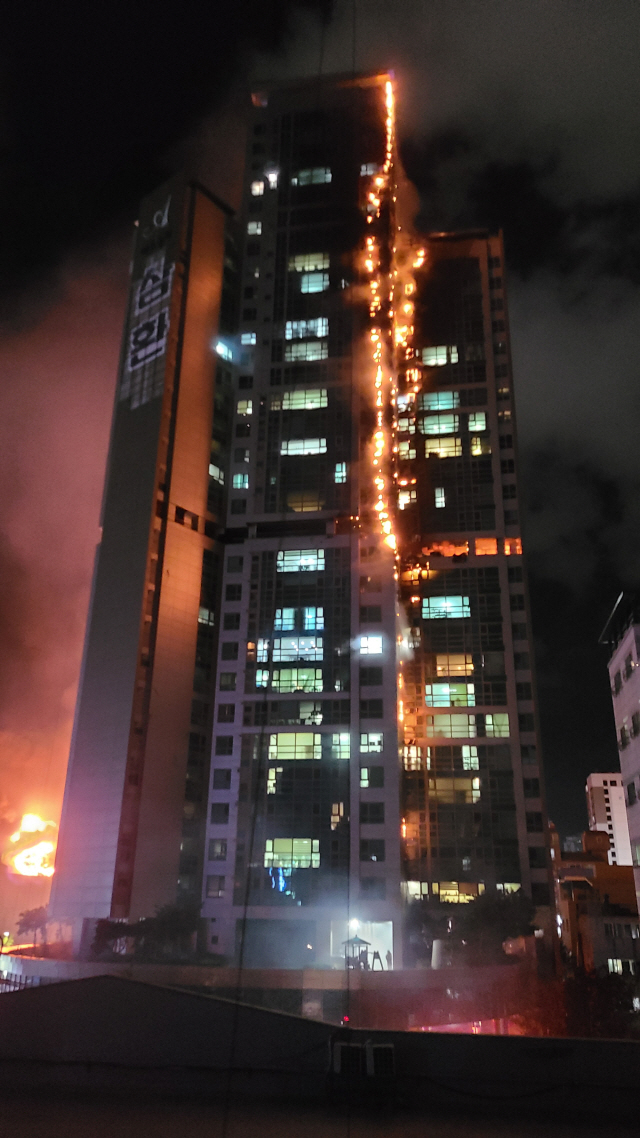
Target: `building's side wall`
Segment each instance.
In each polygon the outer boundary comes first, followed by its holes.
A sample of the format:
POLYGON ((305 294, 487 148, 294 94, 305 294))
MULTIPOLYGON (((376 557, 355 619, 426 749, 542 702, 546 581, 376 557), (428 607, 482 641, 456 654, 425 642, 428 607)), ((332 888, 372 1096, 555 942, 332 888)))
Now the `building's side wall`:
POLYGON ((640 899, 640 630, 637 625, 631 624, 618 643, 609 662, 609 672, 620 761, 627 811, 627 818, 631 851, 631 859, 634 869, 637 895, 640 899))
POLYGON ((586 786, 586 795, 590 829, 606 832, 610 838, 609 864, 632 865, 632 860, 623 781, 620 772, 596 773, 588 776, 586 786))

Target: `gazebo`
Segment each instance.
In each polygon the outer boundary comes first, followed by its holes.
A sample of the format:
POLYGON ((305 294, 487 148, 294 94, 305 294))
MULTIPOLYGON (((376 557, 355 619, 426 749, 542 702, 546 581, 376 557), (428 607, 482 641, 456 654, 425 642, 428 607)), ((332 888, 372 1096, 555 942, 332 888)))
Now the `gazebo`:
POLYGON ((348 969, 363 970, 370 970, 368 949, 371 943, 357 936, 357 935, 343 942, 345 961, 345 966, 348 969))

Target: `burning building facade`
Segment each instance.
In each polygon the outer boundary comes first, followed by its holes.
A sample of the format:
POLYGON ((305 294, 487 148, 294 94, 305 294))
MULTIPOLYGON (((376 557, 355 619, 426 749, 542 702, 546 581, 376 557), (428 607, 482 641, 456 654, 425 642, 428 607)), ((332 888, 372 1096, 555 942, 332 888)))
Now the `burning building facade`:
MULTIPOLYGON (((401 967, 403 907, 418 897, 467 902, 486 890, 527 891, 538 905, 549 904, 548 860, 518 506, 515 427, 501 237, 482 232, 416 237, 405 217, 407 192, 397 158, 393 77, 380 75, 310 81, 253 95, 241 225, 244 234, 240 321, 217 323, 227 222, 215 204, 193 190, 176 218, 171 254, 138 245, 95 588, 61 831, 54 910, 61 917, 136 917, 201 887, 208 949, 256 966, 335 965, 344 960, 344 944, 358 934, 367 963, 401 967), (150 289, 152 321, 167 320, 167 359, 137 337, 138 306, 150 289), (204 230, 184 225, 204 209, 204 230), (201 321, 188 326, 190 296, 201 321)), ((160 193, 138 237, 165 217, 160 193)))

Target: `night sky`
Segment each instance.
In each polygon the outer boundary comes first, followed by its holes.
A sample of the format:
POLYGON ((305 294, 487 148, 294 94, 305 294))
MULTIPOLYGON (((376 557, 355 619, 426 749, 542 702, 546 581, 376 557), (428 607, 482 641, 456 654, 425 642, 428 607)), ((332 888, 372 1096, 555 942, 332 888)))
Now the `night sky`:
POLYGON ((24 808, 58 816, 87 607, 126 290, 131 227, 140 197, 177 169, 186 168, 233 204, 238 204, 248 84, 256 78, 286 78, 340 70, 395 68, 398 83, 399 133, 404 165, 420 191, 419 225, 426 231, 479 225, 504 229, 531 592, 550 814, 564 835, 586 826, 583 785, 589 771, 618 768, 604 655, 596 640, 620 589, 640 583, 640 449, 637 443, 640 341, 640 8, 635 0, 368 0, 325 2, 237 0, 232 4, 175 0, 170 3, 111 3, 98 9, 75 2, 55 7, 24 2, 3 17, 0 138, 2 142, 0 273, 0 477, 0 842, 24 808))

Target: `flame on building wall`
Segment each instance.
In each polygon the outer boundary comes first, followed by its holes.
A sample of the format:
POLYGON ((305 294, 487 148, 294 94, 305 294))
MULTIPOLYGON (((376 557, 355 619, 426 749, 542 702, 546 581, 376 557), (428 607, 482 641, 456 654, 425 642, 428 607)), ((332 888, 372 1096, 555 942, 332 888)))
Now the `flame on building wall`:
POLYGON ((51 877, 54 872, 54 865, 58 826, 52 821, 44 820, 36 814, 24 814, 19 829, 9 837, 9 843, 2 856, 2 861, 13 874, 29 877, 51 877))

